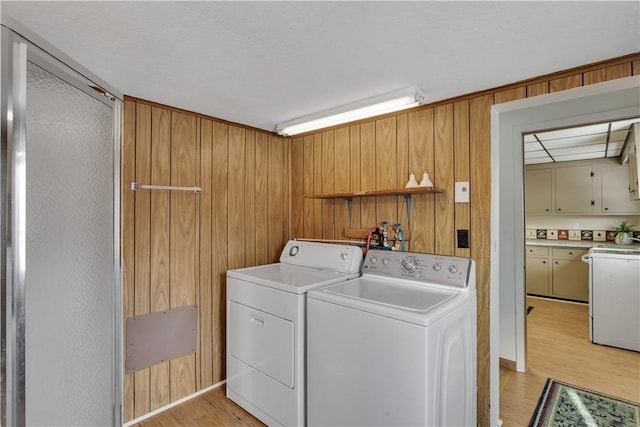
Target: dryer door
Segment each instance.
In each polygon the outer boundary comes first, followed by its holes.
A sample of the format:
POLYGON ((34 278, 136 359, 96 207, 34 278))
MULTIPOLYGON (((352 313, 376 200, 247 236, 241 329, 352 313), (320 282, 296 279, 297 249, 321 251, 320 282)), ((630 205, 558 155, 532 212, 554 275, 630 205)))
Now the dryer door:
POLYGON ((292 322, 234 301, 230 301, 229 308, 229 343, 231 356, 256 369, 291 389, 294 388, 294 326, 292 322))

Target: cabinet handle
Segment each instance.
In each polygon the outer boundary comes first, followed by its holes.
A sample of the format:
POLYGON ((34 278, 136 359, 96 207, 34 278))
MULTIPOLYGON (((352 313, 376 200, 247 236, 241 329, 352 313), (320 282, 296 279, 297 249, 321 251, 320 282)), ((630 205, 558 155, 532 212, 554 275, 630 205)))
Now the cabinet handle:
POLYGON ((571 255, 573 255, 573 252, 571 251, 568 253, 571 255))
POLYGON ((561 211, 561 208, 557 208, 557 211, 561 211))
POLYGON ((548 212, 550 210, 547 208, 544 210, 548 212))
POLYGON ((555 264, 558 264, 558 261, 555 261, 555 264))
POLYGON ((546 264, 546 261, 541 262, 544 264, 546 264))

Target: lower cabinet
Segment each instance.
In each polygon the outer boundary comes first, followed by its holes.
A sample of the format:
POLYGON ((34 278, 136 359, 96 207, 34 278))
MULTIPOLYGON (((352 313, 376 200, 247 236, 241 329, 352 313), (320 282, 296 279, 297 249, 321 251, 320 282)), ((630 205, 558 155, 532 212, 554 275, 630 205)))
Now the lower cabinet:
POLYGON ((527 293, 539 295, 549 295, 551 292, 551 265, 549 259, 549 248, 536 246, 527 246, 526 269, 526 289, 527 293))
POLYGON ((587 249, 528 246, 526 262, 526 290, 528 294, 555 297, 574 300, 588 302, 588 264, 581 261, 581 257, 589 251, 587 249))

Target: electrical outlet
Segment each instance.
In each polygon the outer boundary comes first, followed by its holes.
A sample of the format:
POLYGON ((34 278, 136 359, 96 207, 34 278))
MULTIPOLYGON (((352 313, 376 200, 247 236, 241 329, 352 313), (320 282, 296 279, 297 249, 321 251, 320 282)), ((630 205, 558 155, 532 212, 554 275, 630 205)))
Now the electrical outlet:
POLYGON ((457 230, 457 244, 458 248, 470 248, 469 234, 469 230, 463 229, 461 230, 457 230))

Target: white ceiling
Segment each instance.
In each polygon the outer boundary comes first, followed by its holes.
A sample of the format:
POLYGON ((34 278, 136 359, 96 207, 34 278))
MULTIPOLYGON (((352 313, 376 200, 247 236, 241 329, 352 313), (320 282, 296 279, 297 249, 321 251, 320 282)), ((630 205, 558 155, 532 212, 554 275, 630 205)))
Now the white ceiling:
POLYGON ((203 1, 181 2, 100 2, 86 1, 14 2, 1 0, 0 13, 32 31, 124 94, 271 131, 277 123, 358 100, 416 85, 424 89, 427 103, 490 88, 557 71, 640 51, 640 1, 468 2, 284 2, 219 2, 203 1))

